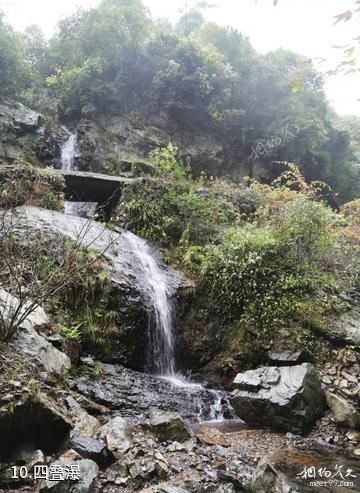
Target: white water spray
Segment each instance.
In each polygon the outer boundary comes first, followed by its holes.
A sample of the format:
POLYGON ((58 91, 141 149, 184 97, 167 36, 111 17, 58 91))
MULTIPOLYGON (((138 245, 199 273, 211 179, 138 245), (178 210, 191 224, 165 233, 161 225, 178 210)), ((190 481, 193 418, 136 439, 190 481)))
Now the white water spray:
POLYGON ((149 322, 149 333, 148 364, 153 370, 161 376, 170 377, 175 377, 175 347, 173 329, 173 309, 171 297, 174 293, 174 288, 172 288, 166 270, 161 268, 151 248, 147 242, 129 232, 125 232, 122 236, 128 244, 131 249, 134 256, 138 259, 139 263, 138 267, 143 271, 143 289, 150 302, 153 309, 149 322))
POLYGON ((77 137, 76 133, 72 133, 64 126, 60 127, 65 131, 68 137, 63 144, 61 148, 61 169, 65 171, 70 171, 74 169, 75 158, 79 156, 77 137))

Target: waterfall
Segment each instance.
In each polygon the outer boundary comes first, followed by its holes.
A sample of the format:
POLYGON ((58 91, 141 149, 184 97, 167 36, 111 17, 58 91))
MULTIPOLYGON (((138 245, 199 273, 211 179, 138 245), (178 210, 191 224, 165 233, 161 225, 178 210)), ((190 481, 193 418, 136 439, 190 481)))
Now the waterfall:
POLYGON ((133 254, 138 260, 140 269, 143 271, 143 289, 146 295, 149 299, 152 310, 149 321, 148 366, 154 371, 161 376, 170 377, 175 377, 175 347, 173 329, 173 304, 171 298, 174 293, 174 289, 169 282, 168 276, 166 270, 161 268, 151 248, 148 243, 130 232, 124 232, 123 237, 131 249, 133 254))
POLYGON ((61 150, 61 169, 65 171, 69 171, 74 169, 75 158, 79 156, 78 145, 76 133, 72 133, 64 126, 60 127, 65 131, 68 137, 62 145, 61 150))
POLYGON ((162 400, 170 392, 173 396, 172 402, 176 402, 176 395, 184 408, 188 400, 192 407, 197 409, 196 421, 221 421, 234 418, 235 414, 224 391, 207 389, 200 384, 192 382, 176 372, 175 355, 174 310, 173 298, 179 285, 179 279, 176 272, 165 266, 157 249, 153 247, 146 241, 128 231, 115 231, 98 222, 76 217, 67 216, 59 212, 27 207, 25 220, 35 228, 41 225, 42 231, 46 228, 76 240, 81 232, 81 241, 85 247, 104 252, 104 256, 111 266, 111 276, 115 283, 127 282, 137 288, 142 295, 149 312, 147 356, 147 372, 155 374, 144 379, 155 387, 144 389, 148 396, 153 393, 154 407, 157 401, 156 392, 162 395, 162 400))
MULTIPOLYGON (((76 133, 72 133, 67 127, 61 126, 62 130, 67 134, 67 139, 63 143, 61 147, 61 170, 68 171, 74 170, 75 166, 75 159, 80 156, 79 148, 76 133)), ((95 213, 98 204, 93 202, 69 201, 64 201, 64 210, 66 214, 81 217, 92 217, 95 213)))

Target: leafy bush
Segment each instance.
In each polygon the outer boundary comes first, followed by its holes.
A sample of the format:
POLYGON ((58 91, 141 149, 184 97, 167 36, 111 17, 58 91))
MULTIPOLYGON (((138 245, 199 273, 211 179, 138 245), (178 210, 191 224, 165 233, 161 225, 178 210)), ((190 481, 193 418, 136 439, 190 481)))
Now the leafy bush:
POLYGON ((0 208, 7 209, 24 205, 32 205, 54 210, 62 210, 63 206, 63 200, 64 180, 61 175, 26 165, 20 165, 10 168, 5 167, 0 170, 0 208))
POLYGON ((190 174, 190 169, 189 162, 185 163, 176 158, 178 148, 174 146, 170 143, 168 146, 154 150, 150 153, 149 158, 150 162, 153 164, 155 171, 155 175, 160 177, 167 178, 178 179, 183 179, 187 178, 190 174))
POLYGON ((188 237, 188 242, 203 245, 221 233, 224 227, 240 220, 240 216, 246 211, 252 211, 256 210, 255 187, 250 191, 243 188, 226 186, 217 181, 209 180, 204 176, 194 180, 189 175, 188 164, 178 160, 176 156, 177 148, 170 145, 149 154, 158 178, 146 178, 127 187, 123 196, 123 200, 117 215, 124 218, 127 227, 147 239, 165 246, 178 246, 184 235, 188 237), (226 188, 227 194, 223 193, 226 188))
POLYGON ((233 228, 226 231, 219 246, 209 245, 206 249, 205 257, 202 261, 202 288, 211 295, 215 308, 224 319, 239 319, 257 328, 265 330, 283 323, 295 311, 298 301, 308 293, 316 293, 316 289, 324 282, 323 270, 327 267, 324 261, 332 245, 332 236, 328 229, 329 211, 321 204, 314 203, 301 198, 285 205, 279 210, 264 224, 248 224, 241 228, 233 228))

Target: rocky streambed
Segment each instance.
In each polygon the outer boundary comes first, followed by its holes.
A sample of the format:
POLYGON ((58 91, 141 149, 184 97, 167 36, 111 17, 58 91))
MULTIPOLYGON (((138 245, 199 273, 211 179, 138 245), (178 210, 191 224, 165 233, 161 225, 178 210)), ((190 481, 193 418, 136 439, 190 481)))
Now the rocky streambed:
MULTIPOLYGON (((198 422, 211 418, 214 391, 199 386, 177 387, 163 379, 127 369, 119 365, 105 364, 88 357, 82 357, 82 369, 77 376, 60 381, 54 377, 57 372, 66 373, 66 364, 62 369, 54 361, 63 361, 59 351, 46 346, 46 358, 42 359, 42 351, 24 354, 24 347, 17 341, 1 353, 2 361, 0 404, 0 434, 2 438, 0 460, 0 491, 120 493, 160 493, 309 492, 315 490, 309 481, 334 476, 333 483, 321 486, 317 491, 330 492, 358 491, 360 474, 358 455, 359 433, 353 429, 337 427, 335 414, 330 412, 323 401, 322 419, 312 414, 313 430, 306 434, 290 431, 274 432, 272 417, 277 406, 282 406, 282 413, 287 412, 288 431, 292 429, 291 416, 300 411, 311 390, 319 394, 323 392, 319 379, 310 363, 278 368, 266 367, 245 372, 237 377, 234 385, 238 387, 231 395, 224 392, 219 393, 224 401, 238 399, 261 399, 263 407, 266 397, 268 407, 262 408, 262 428, 213 421, 198 422), (59 481, 12 478, 13 467, 25 467, 30 471, 38 463, 61 468, 75 463, 80 469, 80 479, 59 481), (294 371, 296 375, 285 395, 286 380, 294 371), (341 486, 336 481, 346 481, 346 486, 341 486), (265 427, 265 412, 268 420, 265 427)), ((46 341, 46 336, 41 330, 45 314, 39 310, 28 322, 26 335, 34 330, 46 341)), ((352 375, 358 363, 342 360, 329 370, 352 375)), ((302 409, 306 412, 312 409, 310 405, 302 409)), ((336 391, 332 378, 332 392, 336 391)))
MULTIPOLYGON (((27 228, 44 233, 77 238, 80 230, 84 244, 103 252, 112 278, 120 321, 117 334, 111 345, 112 355, 97 361, 90 355, 83 354, 74 375, 69 356, 63 353, 59 334, 51 334, 48 315, 41 306, 23 321, 13 340, 0 350, 0 491, 98 493, 229 493, 245 491, 251 493, 298 493, 314 491, 311 480, 323 482, 318 492, 359 491, 359 362, 358 353, 346 346, 334 353, 334 361, 321 368, 306 352, 267 354, 266 364, 234 375, 227 391, 190 381, 171 373, 167 378, 144 373, 147 364, 146 345, 149 341, 149 309, 163 307, 153 295, 158 293, 156 283, 144 283, 144 272, 150 274, 154 266, 148 256, 153 255, 141 241, 130 241, 127 235, 112 232, 100 225, 59 213, 29 208, 19 211, 27 228), (79 466, 80 477, 76 479, 34 479, 32 471, 39 465, 56 468, 79 466), (26 467, 27 477, 14 476, 14 468, 26 467), (134 310, 139 310, 134 324, 123 323, 134 310)), ((181 281, 175 272, 168 270, 156 256, 156 282, 169 282, 171 299, 181 281)), ((0 307, 6 318, 19 301, 5 290, 0 289, 0 307)), ((358 327, 354 317, 351 329, 358 327)), ((165 323, 164 330, 173 328, 165 323)), ((21 234, 21 216, 18 225, 21 234)))

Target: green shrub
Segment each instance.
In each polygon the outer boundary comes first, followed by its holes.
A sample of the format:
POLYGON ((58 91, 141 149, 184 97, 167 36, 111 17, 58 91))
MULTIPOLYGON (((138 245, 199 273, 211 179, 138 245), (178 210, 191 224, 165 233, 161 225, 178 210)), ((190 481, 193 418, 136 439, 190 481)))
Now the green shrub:
POLYGON ((316 297, 316 290, 326 284, 326 259, 332 244, 332 235, 328 228, 329 213, 324 205, 300 199, 284 205, 264 225, 248 224, 241 228, 233 228, 226 231, 220 244, 208 246, 202 262, 202 289, 208 292, 213 301, 214 308, 225 319, 238 319, 259 329, 265 330, 284 323, 296 310, 298 301, 310 292, 316 297))
POLYGON ((155 176, 166 178, 178 179, 180 180, 189 177, 190 173, 190 167, 189 162, 185 163, 177 158, 178 148, 174 146, 170 143, 168 146, 153 150, 150 154, 149 157, 150 162, 154 165, 154 172, 155 176))
POLYGON ((56 210, 62 210, 63 206, 63 201, 64 179, 60 174, 49 171, 45 171, 28 165, 19 165, 8 167, 4 166, 0 171, 0 208, 7 209, 24 205, 31 205, 56 210))

